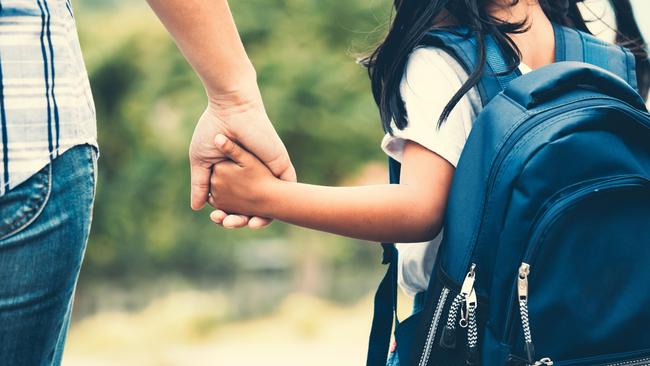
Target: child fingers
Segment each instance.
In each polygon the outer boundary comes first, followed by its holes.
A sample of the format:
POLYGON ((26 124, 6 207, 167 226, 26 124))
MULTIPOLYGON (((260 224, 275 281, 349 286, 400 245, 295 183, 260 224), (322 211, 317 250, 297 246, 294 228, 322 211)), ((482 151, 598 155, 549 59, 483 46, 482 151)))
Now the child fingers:
POLYGON ((208 203, 214 207, 214 194, 218 195, 220 190, 227 190, 231 183, 232 177, 232 173, 236 171, 236 169, 241 169, 237 163, 230 161, 225 161, 220 163, 213 166, 212 170, 212 174, 209 178, 210 190, 210 197, 208 197, 208 203))
POLYGON ((242 228, 247 226, 249 219, 247 216, 240 215, 236 215, 230 214, 232 215, 228 215, 223 219, 222 223, 223 227, 231 229, 238 228, 242 228))
POLYGON ((234 161, 238 165, 243 166, 253 158, 251 154, 236 143, 231 140, 222 134, 218 134, 215 138, 215 144, 223 154, 227 156, 230 160, 234 161))
POLYGON ((222 225, 223 221, 228 215, 226 212, 218 209, 210 213, 210 218, 214 223, 218 225, 222 225))
POLYGON ((210 218, 215 224, 220 225, 226 228, 242 228, 247 226, 249 222, 249 218, 247 216, 239 215, 234 214, 230 215, 225 212, 218 209, 210 213, 210 218))
POLYGON ((272 219, 265 218, 259 217, 251 217, 248 223, 248 227, 252 229, 259 229, 267 227, 272 223, 272 219))

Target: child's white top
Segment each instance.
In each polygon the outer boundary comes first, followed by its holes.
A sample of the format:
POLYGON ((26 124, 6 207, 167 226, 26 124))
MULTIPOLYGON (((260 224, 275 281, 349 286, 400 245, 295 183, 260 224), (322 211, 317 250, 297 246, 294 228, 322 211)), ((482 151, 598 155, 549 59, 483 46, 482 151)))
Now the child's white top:
MULTIPOLYGON (((393 125, 393 136, 387 134, 383 139, 381 146, 387 155, 401 162, 404 146, 407 141, 413 141, 437 154, 456 167, 474 120, 483 107, 476 87, 471 89, 460 101, 440 128, 435 127, 445 106, 468 78, 467 74, 459 63, 445 52, 436 48, 418 48, 411 54, 400 87, 401 94, 406 108, 408 125, 402 131, 393 125)), ((442 233, 431 242, 395 244, 399 252, 398 269, 398 284, 408 295, 412 296, 427 289, 442 233)), ((531 71, 529 67, 523 64, 519 68, 524 73, 531 71)))

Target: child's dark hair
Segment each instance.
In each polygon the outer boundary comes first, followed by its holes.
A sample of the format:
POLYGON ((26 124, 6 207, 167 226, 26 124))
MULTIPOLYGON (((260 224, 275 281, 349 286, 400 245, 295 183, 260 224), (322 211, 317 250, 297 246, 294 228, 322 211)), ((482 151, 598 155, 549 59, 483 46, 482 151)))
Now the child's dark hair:
MULTIPOLYGON (((444 14, 448 14, 461 24, 467 27, 476 35, 478 46, 478 67, 470 74, 468 79, 449 101, 439 118, 438 125, 442 124, 456 105, 465 94, 479 82, 486 56, 484 40, 486 36, 491 35, 503 51, 511 68, 517 67, 521 59, 521 54, 508 34, 518 33, 526 31, 526 21, 519 23, 504 22, 491 16, 488 12, 488 7, 496 5, 496 0, 394 0, 395 12, 393 22, 385 39, 363 62, 368 68, 374 98, 378 106, 385 131, 392 132, 391 121, 401 130, 407 125, 405 108, 402 100, 399 86, 410 54, 420 43, 425 35, 444 14)), ((616 42, 634 51, 636 56, 639 87, 645 99, 650 82, 650 69, 646 45, 635 19, 629 0, 610 0, 615 11, 618 26, 616 42)), ((589 31, 577 4, 584 0, 538 0, 548 18, 554 23, 587 32, 589 31)), ((511 2, 510 6, 517 4, 519 0, 505 0, 511 2)))

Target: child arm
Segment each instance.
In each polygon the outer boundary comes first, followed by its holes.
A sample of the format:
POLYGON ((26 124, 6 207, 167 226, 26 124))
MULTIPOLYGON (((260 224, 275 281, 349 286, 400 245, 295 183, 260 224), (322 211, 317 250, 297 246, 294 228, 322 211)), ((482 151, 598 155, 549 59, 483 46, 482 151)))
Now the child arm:
POLYGON ((275 218, 292 224, 364 240, 383 242, 417 242, 429 240, 436 236, 441 228, 449 188, 454 170, 453 166, 436 154, 412 141, 406 144, 404 151, 400 184, 351 187, 331 187, 288 182, 276 179, 260 161, 236 144, 222 136, 218 136, 216 142, 222 151, 233 160, 215 166, 212 178, 212 191, 217 193, 211 203, 220 209, 244 214, 275 218))

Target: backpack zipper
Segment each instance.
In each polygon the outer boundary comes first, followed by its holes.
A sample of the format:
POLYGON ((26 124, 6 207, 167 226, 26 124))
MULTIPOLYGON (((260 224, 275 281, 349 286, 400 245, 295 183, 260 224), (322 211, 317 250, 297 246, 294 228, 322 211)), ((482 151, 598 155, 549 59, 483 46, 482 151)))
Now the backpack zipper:
POLYGON ((478 343, 478 329, 476 315, 476 311, 478 302, 477 299, 476 292, 473 288, 467 299, 468 327, 467 333, 468 343, 468 347, 466 363, 469 365, 478 365, 480 358, 478 343))
POLYGON ((533 363, 532 366, 553 366, 554 364, 554 362, 549 358, 543 358, 533 363))
MULTIPOLYGON (((603 364, 604 363, 597 363, 598 366, 650 366, 650 357, 643 357, 645 358, 640 358, 603 364)), ((515 356, 512 358, 520 362, 517 364, 528 366, 534 366, 545 365, 543 366, 553 365, 553 361, 547 358, 539 360, 534 363, 529 363, 525 360, 515 356)), ((568 361, 570 365, 597 365, 593 363, 586 363, 590 361, 584 360, 578 360, 578 364, 573 361, 568 361)), ((560 362, 563 366, 566 362, 560 362)))
POLYGON ((475 272, 476 264, 472 264, 469 271, 466 275, 459 293, 454 299, 449 311, 446 324, 442 331, 440 342, 441 347, 449 349, 455 348, 456 344, 456 323, 458 319, 458 313, 462 314, 459 324, 462 328, 466 328, 468 325, 468 303, 467 299, 470 293, 472 293, 475 280, 475 272))
POLYGON ((639 359, 634 360, 617 362, 615 363, 611 363, 604 366, 645 366, 650 365, 650 357, 639 359))
POLYGON ((518 301, 522 326, 524 335, 526 355, 528 362, 532 364, 535 357, 534 353, 535 353, 531 334, 528 310, 528 276, 530 273, 530 265, 526 263, 522 263, 520 267, 517 282, 518 301))
POLYGON ((442 291, 439 299, 427 333, 424 349, 421 355, 420 360, 418 364, 420 366, 426 366, 428 363, 435 338, 437 330, 438 325, 442 314, 443 309, 446 303, 446 300, 450 291, 446 286, 442 291))
MULTIPOLYGON (((516 284, 508 303, 513 305, 516 295, 518 299, 520 314, 526 345, 526 355, 530 363, 534 358, 534 350, 528 315, 528 277, 530 273, 530 265, 534 260, 546 231, 539 228, 546 228, 556 221, 566 209, 593 193, 598 193, 604 190, 650 186, 650 180, 641 176, 622 175, 594 181, 577 188, 573 186, 574 192, 566 194, 562 194, 555 200, 547 205, 547 209, 534 221, 530 228, 538 228, 532 233, 530 243, 524 256, 524 260, 520 267, 516 284)), ((511 305, 507 313, 505 329, 506 333, 504 338, 508 343, 512 344, 514 332, 514 317, 511 305)))
POLYGON ((519 269, 517 284, 518 299, 522 326, 524 335, 526 357, 529 364, 535 366, 552 366, 554 363, 551 358, 547 357, 543 358, 538 361, 535 361, 535 352, 532 340, 532 336, 530 326, 528 308, 528 277, 530 273, 530 265, 526 263, 522 263, 519 269))

